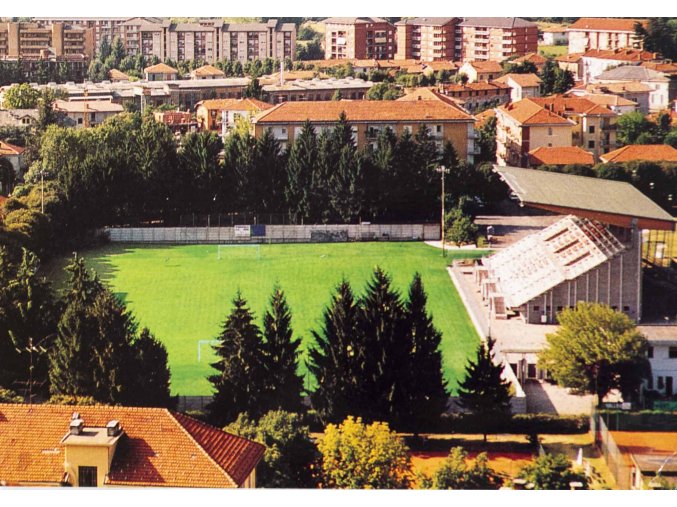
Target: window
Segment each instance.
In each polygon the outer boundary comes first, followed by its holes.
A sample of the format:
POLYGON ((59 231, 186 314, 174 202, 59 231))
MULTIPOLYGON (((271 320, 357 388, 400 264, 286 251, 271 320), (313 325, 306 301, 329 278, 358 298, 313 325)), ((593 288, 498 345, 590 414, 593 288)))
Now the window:
POLYGON ((552 127, 548 127, 548 136, 552 136, 553 135, 553 131, 552 127))
POLYGON ((664 377, 660 376, 658 376, 657 379, 657 389, 661 390, 665 388, 665 386, 664 377))
POLYGON ((595 148, 595 142, 594 140, 590 140, 589 142, 588 140, 588 148, 595 148))
POLYGON ((83 124, 83 118, 78 118, 78 124, 83 124))
POLYGON ((589 126, 588 131, 590 134, 594 134, 595 132, 595 126, 589 126))
POLYGON ((651 346, 650 345, 647 349, 647 358, 653 358, 654 356, 654 348, 651 346))
POLYGON ((532 379, 537 377, 536 370, 536 364, 532 363, 528 363, 527 368, 527 378, 531 378, 532 379))
POLYGON ((404 126, 403 127, 403 133, 413 134, 412 133, 412 126, 410 125, 406 125, 404 126))
POLYGON ((668 357, 671 359, 677 359, 677 347, 673 346, 671 346, 670 348, 669 346, 668 357))
POLYGON ((630 312, 630 307, 628 306, 623 306, 623 312, 630 312))
POLYGON ((441 125, 437 125, 436 128, 436 133, 441 133, 442 131, 442 127, 441 125))
POLYGON ((536 305, 534 306, 533 307, 533 311, 536 312, 540 311, 540 306, 536 305))
POLYGON ((78 485, 81 487, 97 487, 97 467, 82 466, 78 466, 78 485))

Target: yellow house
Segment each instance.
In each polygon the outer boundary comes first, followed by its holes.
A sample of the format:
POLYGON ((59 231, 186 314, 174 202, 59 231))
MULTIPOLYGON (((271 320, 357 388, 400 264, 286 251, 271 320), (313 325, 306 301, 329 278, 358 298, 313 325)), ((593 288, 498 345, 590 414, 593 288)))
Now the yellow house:
POLYGON ((529 151, 539 147, 559 147, 572 146, 572 128, 575 123, 537 104, 530 99, 525 99, 520 101, 496 108, 497 123, 496 127, 497 161, 499 165, 526 167, 529 162, 529 151))
POLYGON ((239 119, 248 120, 257 113, 271 108, 274 106, 268 103, 252 98, 244 98, 240 99, 216 99, 204 100, 197 103, 196 108, 196 117, 199 130, 219 131, 224 138, 226 134, 235 127, 239 119))
POLYGON ((0 404, 0 486, 149 487, 253 488, 256 484, 256 467, 266 450, 263 445, 228 433, 187 416, 166 409, 133 407, 0 404))

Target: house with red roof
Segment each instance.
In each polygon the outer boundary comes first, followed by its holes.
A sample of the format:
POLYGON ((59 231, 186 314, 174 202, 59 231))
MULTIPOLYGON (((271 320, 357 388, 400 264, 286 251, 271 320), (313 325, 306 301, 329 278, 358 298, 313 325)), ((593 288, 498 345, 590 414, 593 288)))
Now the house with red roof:
POLYGON ((605 163, 620 163, 634 161, 671 162, 677 162, 677 150, 669 145, 660 144, 656 145, 628 145, 600 156, 601 161, 605 163))
POLYGON ((545 165, 562 166, 575 164, 580 165, 594 165, 594 158, 592 154, 577 146, 571 146, 569 147, 539 147, 534 149, 529 152, 529 167, 537 167, 541 165, 545 165))
POLYGON ((531 73, 523 74, 509 73, 495 79, 493 83, 503 84, 509 86, 511 89, 511 101, 516 102, 525 98, 540 97, 540 86, 542 82, 538 75, 531 73))
POLYGON ((256 484, 256 467, 266 451, 263 445, 228 433, 185 415, 165 409, 111 406, 87 406, 0 404, 0 486, 149 487, 218 488, 254 488, 256 484))
MULTIPOLYGON (((9 161, 14 171, 14 177, 10 180, 15 180, 22 177, 26 165, 24 161, 24 156, 25 148, 13 145, 0 140, 0 158, 9 161)), ((0 175, 0 194, 8 195, 12 190, 12 181, 4 181, 2 175, 0 175)))
POLYGON ((535 102, 535 99, 526 99, 496 108, 496 121, 497 163, 502 166, 510 165, 524 167, 528 165, 530 151, 539 147, 572 147, 572 132, 575 122, 562 116, 535 102))
POLYGON ((501 64, 497 61, 488 61, 478 60, 476 61, 467 61, 458 69, 458 74, 465 74, 468 78, 468 83, 484 81, 484 82, 491 81, 499 77, 503 71, 501 64))
POLYGON ((284 146, 290 145, 299 134, 306 120, 312 124, 317 134, 323 131, 333 129, 343 112, 352 128, 355 144, 359 148, 369 145, 375 146, 380 132, 388 128, 398 136, 408 132, 414 136, 421 126, 426 127, 435 143, 440 151, 447 140, 452 143, 460 159, 465 159, 472 163, 476 150, 474 144, 474 118, 456 105, 437 99, 433 100, 378 101, 362 100, 287 102, 277 105, 255 116, 252 120, 255 137, 260 138, 267 130, 271 130, 275 138, 284 146))
POLYGON ((567 29, 569 40, 569 46, 568 53, 583 53, 590 49, 612 50, 624 48, 639 48, 641 43, 635 32, 635 25, 639 23, 646 26, 647 20, 624 18, 579 18, 576 22, 570 25, 567 29))

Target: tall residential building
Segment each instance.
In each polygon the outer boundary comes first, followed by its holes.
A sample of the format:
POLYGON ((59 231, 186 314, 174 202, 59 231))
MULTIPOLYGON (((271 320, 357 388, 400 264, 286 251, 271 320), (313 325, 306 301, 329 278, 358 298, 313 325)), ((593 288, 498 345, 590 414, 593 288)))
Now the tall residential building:
POLYGON ((0 23, 0 59, 21 59, 32 60, 47 59, 51 57, 70 59, 90 59, 94 54, 94 35, 92 29, 60 23, 54 23, 47 26, 42 26, 36 23, 14 22, 0 23))
POLYGON ((503 61, 511 57, 524 55, 538 50, 538 28, 536 24, 520 18, 478 17, 480 18, 467 18, 457 25, 455 40, 455 60, 470 61, 479 60, 503 61))
POLYGON ((456 25, 461 19, 452 17, 420 17, 396 22, 397 40, 397 48, 395 59, 399 60, 412 59, 429 62, 441 60, 454 60, 454 40, 456 25))
POLYGON ((567 28, 569 39, 569 46, 568 53, 583 53, 591 49, 610 50, 625 48, 641 48, 641 43, 635 33, 635 24, 647 22, 642 20, 625 18, 621 19, 607 18, 581 18, 567 28))
POLYGON ((168 19, 136 17, 125 21, 121 26, 121 36, 129 55, 143 55, 148 58, 155 56, 162 60, 170 59, 174 61, 201 60, 207 63, 213 63, 223 60, 237 60, 241 62, 269 58, 277 59, 294 58, 296 34, 296 26, 292 23, 283 23, 273 20, 263 23, 229 24, 217 19, 208 19, 193 23, 173 23, 168 19))
POLYGON ((105 37, 110 43, 115 37, 120 35, 120 25, 129 17, 37 17, 32 20, 42 26, 47 26, 56 23, 61 23, 71 25, 77 25, 86 28, 92 29, 94 33, 94 39, 95 47, 97 50, 105 37))
POLYGON ((333 17, 324 20, 325 28, 325 59, 363 59, 390 60, 394 58, 396 50, 396 37, 394 25, 382 18, 362 17, 333 17))

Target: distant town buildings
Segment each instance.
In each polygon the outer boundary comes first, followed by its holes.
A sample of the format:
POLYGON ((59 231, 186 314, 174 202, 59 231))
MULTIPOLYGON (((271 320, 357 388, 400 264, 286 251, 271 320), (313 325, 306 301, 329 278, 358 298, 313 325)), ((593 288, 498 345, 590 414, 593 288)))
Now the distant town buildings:
POLYGON ((454 60, 455 54, 455 37, 457 24, 461 19, 453 17, 420 17, 411 19, 405 19, 396 23, 397 37, 397 50, 395 58, 399 60, 413 59, 428 62, 443 60, 454 60))
POLYGON ((568 53, 583 53, 591 49, 610 50, 625 48, 640 48, 640 42, 635 33, 635 24, 647 22, 635 19, 625 18, 580 18, 567 28, 569 39, 568 53))
POLYGON ((37 23, 15 22, 1 22, 0 27, 0 59, 24 59, 33 60, 46 59, 53 57, 66 59, 73 58, 92 58, 95 52, 94 34, 92 29, 60 23, 56 23, 46 26, 37 23))
POLYGON ((342 60, 349 59, 363 59, 390 60, 394 58, 396 47, 395 26, 383 18, 373 17, 333 17, 324 20, 325 32, 325 58, 342 60))
POLYGON ((538 28, 536 24, 519 18, 477 17, 479 18, 468 18, 459 24, 460 31, 455 38, 455 59, 465 61, 478 60, 503 61, 511 57, 524 55, 538 50, 538 28))

